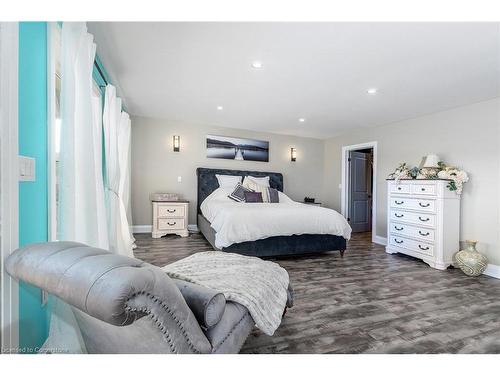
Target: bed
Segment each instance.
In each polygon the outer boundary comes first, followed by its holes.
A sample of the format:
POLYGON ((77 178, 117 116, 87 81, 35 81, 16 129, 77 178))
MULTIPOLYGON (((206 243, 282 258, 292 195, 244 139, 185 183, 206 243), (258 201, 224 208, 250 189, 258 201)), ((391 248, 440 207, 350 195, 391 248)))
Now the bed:
MULTIPOLYGON (((343 256, 350 233, 350 227, 342 216, 335 211, 327 209, 303 204, 291 201, 289 205, 273 204, 266 204, 274 209, 267 208, 267 213, 263 216, 262 221, 271 220, 270 216, 275 215, 276 220, 268 222, 271 224, 284 224, 289 225, 290 217, 284 210, 290 210, 287 212, 298 212, 317 221, 323 216, 334 217, 328 222, 330 226, 335 219, 334 230, 329 230, 337 234, 321 233, 317 234, 306 228, 310 220, 304 225, 304 229, 296 227, 301 223, 295 219, 295 228, 290 230, 296 234, 276 235, 265 232, 271 230, 271 225, 254 229, 264 238, 243 241, 222 238, 222 226, 228 220, 232 220, 231 225, 239 217, 252 217, 258 208, 255 204, 234 202, 225 204, 228 208, 220 213, 219 218, 215 214, 218 208, 216 204, 211 205, 207 215, 214 221, 214 225, 202 212, 202 205, 205 201, 204 209, 207 213, 207 202, 211 201, 216 195, 222 196, 222 193, 218 193, 219 186, 216 175, 248 176, 261 177, 269 176, 269 186, 283 193, 283 177, 281 173, 255 171, 197 168, 197 175, 198 190, 197 199, 197 223, 201 232, 214 249, 246 255, 262 257, 269 257, 338 251, 343 256), (213 226, 220 229, 218 233, 213 226), (253 214, 246 211, 253 210, 253 214), (234 215, 239 212, 243 215, 234 215)), ((252 222, 244 224, 251 229, 252 222)), ((319 232, 328 232, 326 229, 319 232)))

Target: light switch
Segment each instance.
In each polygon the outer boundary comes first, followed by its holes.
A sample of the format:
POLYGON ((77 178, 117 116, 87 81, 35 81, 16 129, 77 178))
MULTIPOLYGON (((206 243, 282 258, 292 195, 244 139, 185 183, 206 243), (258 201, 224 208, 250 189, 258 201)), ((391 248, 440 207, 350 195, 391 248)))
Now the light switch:
POLYGON ((19 181, 35 181, 36 177, 36 163, 34 158, 22 156, 19 156, 19 181))
POLYGON ((178 183, 182 183, 182 176, 178 176, 177 179, 177 181, 178 183))

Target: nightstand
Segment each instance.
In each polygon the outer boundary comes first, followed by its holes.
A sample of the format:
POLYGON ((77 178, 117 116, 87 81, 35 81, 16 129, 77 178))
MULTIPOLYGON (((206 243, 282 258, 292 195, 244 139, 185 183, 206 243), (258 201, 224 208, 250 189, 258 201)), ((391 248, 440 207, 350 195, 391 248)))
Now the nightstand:
POLYGON ((176 234, 182 237, 187 237, 189 234, 187 229, 188 223, 189 201, 183 200, 179 200, 175 201, 152 201, 153 207, 153 214, 152 237, 155 238, 159 238, 167 234, 176 234))

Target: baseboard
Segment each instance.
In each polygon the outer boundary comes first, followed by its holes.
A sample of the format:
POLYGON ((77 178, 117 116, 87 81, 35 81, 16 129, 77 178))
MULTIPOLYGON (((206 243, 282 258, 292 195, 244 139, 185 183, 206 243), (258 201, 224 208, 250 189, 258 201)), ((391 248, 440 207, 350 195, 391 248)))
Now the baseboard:
POLYGON ((376 243, 380 245, 386 246, 387 244, 387 238, 379 236, 373 236, 372 238, 372 242, 376 243))
POLYGON ((484 275, 488 275, 488 276, 500 279, 500 266, 492 264, 489 264, 486 269, 484 273, 484 275))
POLYGON ((132 228, 132 232, 135 233, 151 233, 152 231, 152 225, 133 225, 132 228))
POLYGON ((191 233, 199 233, 199 229, 197 225, 195 224, 189 224, 187 227, 188 231, 191 233))
MULTIPOLYGON (((133 225, 132 228, 132 232, 135 233, 151 233, 152 231, 152 225, 133 225)), ((197 225, 195 224, 189 224, 187 228, 189 232, 194 233, 198 233, 199 229, 197 225)))

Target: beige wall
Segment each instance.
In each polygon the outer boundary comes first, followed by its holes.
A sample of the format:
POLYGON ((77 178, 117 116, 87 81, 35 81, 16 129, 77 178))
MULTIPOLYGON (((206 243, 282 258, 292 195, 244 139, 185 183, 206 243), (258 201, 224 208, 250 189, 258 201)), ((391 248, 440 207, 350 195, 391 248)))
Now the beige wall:
POLYGON ((314 197, 340 212, 341 150, 343 146, 374 141, 378 142, 377 224, 376 235, 386 238, 386 193, 385 178, 401 162, 405 161, 413 165, 418 165, 422 157, 430 153, 436 153, 446 162, 463 168, 470 174, 470 181, 466 184, 462 195, 461 240, 474 239, 479 241, 478 248, 488 256, 493 264, 500 265, 500 98, 384 126, 360 130, 324 141, 320 140, 225 128, 199 126, 138 117, 132 117, 132 204, 134 225, 151 225, 151 214, 150 193, 163 191, 179 193, 191 201, 190 210, 190 223, 196 223, 196 167, 204 167, 270 171, 283 173, 286 193, 296 200, 302 200, 305 195, 314 197), (254 138, 270 141, 270 163, 265 163, 205 158, 205 138, 207 134, 254 138), (181 136, 181 153, 172 152, 172 138, 173 134, 181 136), (298 149, 298 160, 294 163, 290 162, 290 146, 298 149), (177 183, 177 176, 182 176, 182 183, 177 183))
POLYGON ((197 192, 196 167, 202 167, 280 172, 284 174, 284 190, 292 199, 303 200, 304 196, 312 196, 320 200, 323 186, 322 176, 324 157, 324 142, 316 139, 296 137, 234 129, 191 125, 138 117, 132 117, 132 220, 134 225, 151 225, 152 217, 149 196, 151 192, 170 192, 179 193, 190 202, 190 224, 196 223, 196 196, 197 192), (206 134, 244 137, 270 141, 270 159, 269 163, 261 162, 239 161, 206 158, 206 134), (179 135, 181 139, 181 152, 172 152, 172 135, 179 135), (298 155, 296 163, 290 161, 290 147, 297 148, 298 155), (182 183, 177 182, 177 176, 182 176, 182 183))
POLYGON ((448 163, 459 166, 469 172, 470 180, 465 186, 462 196, 461 221, 461 240, 474 239, 479 241, 478 249, 486 254, 493 264, 500 265, 500 223, 499 219, 500 207, 499 197, 500 185, 500 137, 499 133, 500 123, 500 99, 495 99, 381 127, 364 129, 327 140, 325 143, 324 190, 323 196, 328 206, 340 211, 340 199, 341 193, 338 186, 341 182, 341 150, 343 146, 373 141, 378 141, 377 223, 376 234, 386 238, 386 205, 387 199, 385 178, 402 161, 418 166, 423 155, 435 153, 448 163))

